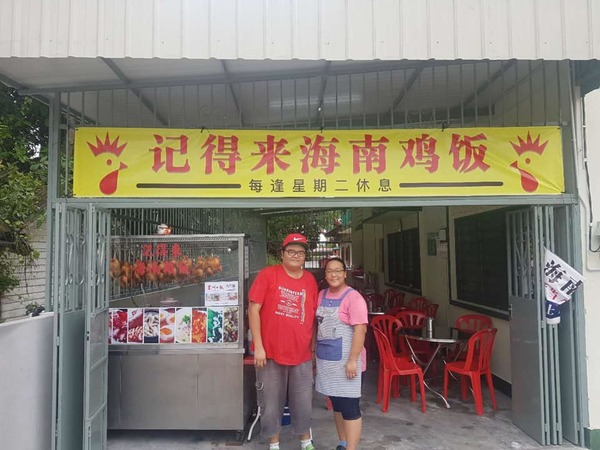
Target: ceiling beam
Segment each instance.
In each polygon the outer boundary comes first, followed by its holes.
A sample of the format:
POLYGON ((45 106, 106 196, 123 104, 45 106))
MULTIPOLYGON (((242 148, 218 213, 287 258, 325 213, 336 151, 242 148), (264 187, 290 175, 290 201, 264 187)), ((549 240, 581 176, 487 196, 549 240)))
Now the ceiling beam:
MULTIPOLYGON (((294 70, 287 69, 283 71, 249 73, 239 74, 230 74, 226 78, 222 75, 213 75, 178 78, 173 78, 142 81, 137 82, 131 81, 127 84, 123 82, 110 82, 76 86, 70 85, 60 85, 52 87, 25 88, 21 94, 28 95, 42 93, 91 91, 130 88, 146 88, 176 86, 187 86, 218 85, 226 83, 245 83, 313 78, 318 78, 323 75, 323 71, 314 69, 294 70)), ((424 64, 428 67, 439 66, 451 66, 458 65, 467 61, 435 61, 424 63, 408 64, 402 61, 390 63, 374 63, 351 66, 332 66, 328 76, 336 76, 414 69, 424 64)))
POLYGON ((506 64, 502 64, 500 68, 493 74, 487 79, 482 82, 476 89, 476 90, 467 97, 465 99, 462 103, 464 106, 469 104, 491 86, 492 82, 493 83, 501 77, 516 64, 516 60, 512 59, 514 60, 509 60, 506 64))
MULTIPOLYGON (((244 126, 243 117, 239 101, 231 83, 227 82, 227 85, 229 89, 235 104, 239 119, 240 126, 242 127, 244 126)), ((225 74, 225 79, 230 79, 230 73, 227 67, 225 60, 220 60, 225 74)))
POLYGON ((319 94, 319 97, 315 120, 317 123, 321 118, 320 122, 323 123, 323 116, 322 116, 324 97, 328 79, 330 75, 331 69, 331 61, 327 61, 322 73, 321 78, 321 86, 319 94))
POLYGON ((156 105, 147 97, 143 95, 140 89, 131 86, 132 84, 131 80, 127 77, 112 59, 100 57, 100 58, 123 83, 125 88, 127 88, 134 96, 138 98, 141 103, 153 114, 161 125, 166 126, 168 122, 156 109, 156 105))
POLYGON ((14 89, 19 90, 26 89, 26 86, 23 85, 19 83, 15 80, 1 73, 0 74, 0 82, 14 89))
POLYGON ((423 63, 413 69, 415 70, 409 79, 402 88, 401 92, 397 96, 392 103, 391 111, 395 110, 396 108, 402 101, 406 96, 414 84, 418 79, 426 65, 426 63, 423 63))
POLYGON ((515 60, 515 79, 511 80, 510 86, 507 86, 503 92, 495 98, 492 98, 491 101, 492 105, 499 101, 504 99, 514 91, 520 86, 526 82, 530 80, 531 77, 535 76, 538 72, 543 70, 545 65, 548 61, 543 60, 539 60, 535 61, 529 63, 528 71, 521 77, 517 71, 518 67, 516 64, 519 61, 515 60), (538 63, 538 65, 532 69, 531 66, 532 63, 538 63), (519 78, 516 76, 519 75, 519 78))

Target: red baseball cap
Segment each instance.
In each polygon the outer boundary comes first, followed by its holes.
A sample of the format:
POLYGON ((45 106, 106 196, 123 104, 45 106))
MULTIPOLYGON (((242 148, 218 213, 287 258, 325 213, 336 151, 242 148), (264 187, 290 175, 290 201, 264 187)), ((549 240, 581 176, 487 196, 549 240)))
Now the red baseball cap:
POLYGON ((283 249, 285 249, 287 245, 294 244, 303 246, 307 251, 309 248, 306 237, 304 235, 297 233, 292 233, 294 234, 289 234, 284 240, 282 246, 283 249))

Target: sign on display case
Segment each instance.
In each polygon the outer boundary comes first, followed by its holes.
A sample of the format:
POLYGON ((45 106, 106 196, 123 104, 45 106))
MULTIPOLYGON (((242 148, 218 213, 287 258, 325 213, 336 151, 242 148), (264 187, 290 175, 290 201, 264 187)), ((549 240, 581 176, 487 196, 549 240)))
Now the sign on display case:
POLYGON ((232 281, 230 282, 209 282, 205 283, 205 306, 227 306, 238 305, 238 281, 232 281))

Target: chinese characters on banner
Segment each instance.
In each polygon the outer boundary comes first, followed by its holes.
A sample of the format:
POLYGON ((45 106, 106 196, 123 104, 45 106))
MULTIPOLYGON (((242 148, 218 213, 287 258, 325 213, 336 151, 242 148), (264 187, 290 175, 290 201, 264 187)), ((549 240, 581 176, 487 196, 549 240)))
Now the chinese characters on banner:
POLYGON ((487 128, 384 130, 221 130, 117 128, 77 128, 75 137, 74 194, 80 197, 235 197, 269 198, 296 197, 396 197, 561 194, 564 189, 560 127, 520 127, 516 128, 487 128))
POLYGON ((556 324, 560 323, 560 311, 559 306, 571 299, 573 293, 584 281, 583 276, 556 255, 549 250, 545 248, 545 259, 544 280, 546 299, 546 321, 550 324, 556 324))

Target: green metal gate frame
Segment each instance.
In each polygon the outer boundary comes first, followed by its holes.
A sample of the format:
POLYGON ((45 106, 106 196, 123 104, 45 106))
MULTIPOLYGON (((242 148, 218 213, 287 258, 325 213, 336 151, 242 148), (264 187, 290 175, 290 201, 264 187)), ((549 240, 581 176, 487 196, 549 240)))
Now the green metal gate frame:
POLYGON ((53 226, 52 294, 55 311, 54 319, 55 327, 54 345, 53 396, 53 416, 54 438, 52 442, 52 450, 75 450, 82 448, 83 386, 84 333, 85 327, 85 314, 84 310, 87 280, 85 275, 86 247, 85 237, 88 225, 88 216, 86 208, 69 206, 64 202, 57 202, 52 206, 53 226))
POLYGON ((109 252, 110 244, 111 218, 110 212, 98 208, 91 204, 88 209, 88 248, 86 265, 88 278, 87 289, 88 293, 85 304, 85 341, 84 364, 84 432, 83 450, 104 449, 107 445, 107 408, 108 376, 108 333, 109 289, 107 276, 110 256, 109 252))
POLYGON ((108 262, 107 258, 110 235, 110 213, 91 205, 70 205, 64 201, 58 201, 52 205, 53 228, 52 293, 54 301, 55 315, 53 390, 53 416, 54 438, 52 442, 52 450, 106 449, 108 357, 108 293, 107 284, 108 262))
POLYGON ((511 304, 511 359, 513 367, 520 364, 529 372, 513 379, 513 392, 519 400, 513 400, 513 422, 543 445, 561 445, 565 438, 575 444, 584 444, 582 383, 584 379, 576 359, 577 350, 583 342, 575 323, 583 319, 582 306, 575 300, 562 308, 562 322, 554 326, 545 322, 544 258, 545 247, 556 253, 568 262, 574 261, 574 246, 570 245, 579 221, 576 208, 572 205, 564 206, 536 206, 523 210, 507 212, 507 246, 509 266, 509 297, 511 304), (536 325, 532 329, 531 322, 536 325))

